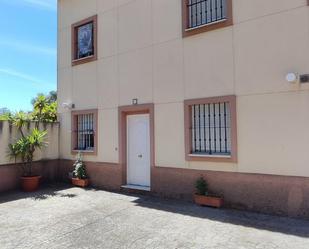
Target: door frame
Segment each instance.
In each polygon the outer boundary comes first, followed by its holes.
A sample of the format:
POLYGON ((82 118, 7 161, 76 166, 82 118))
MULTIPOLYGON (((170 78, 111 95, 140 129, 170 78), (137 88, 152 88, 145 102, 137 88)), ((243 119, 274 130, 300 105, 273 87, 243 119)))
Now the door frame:
POLYGON ((125 106, 121 106, 118 108, 119 136, 119 161, 121 166, 122 174, 122 185, 127 185, 127 115, 144 114, 149 114, 149 122, 150 128, 149 126, 150 138, 150 189, 152 189, 152 179, 154 167, 155 163, 154 164, 155 159, 154 150, 154 104, 144 104, 125 106))

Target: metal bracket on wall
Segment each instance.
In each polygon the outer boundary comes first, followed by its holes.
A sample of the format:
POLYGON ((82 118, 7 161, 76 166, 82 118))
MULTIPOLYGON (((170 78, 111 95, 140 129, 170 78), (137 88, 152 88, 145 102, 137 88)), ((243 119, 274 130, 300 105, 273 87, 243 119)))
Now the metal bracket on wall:
POLYGON ((300 75, 299 78, 299 82, 302 83, 309 83, 309 74, 302 74, 304 75, 300 75))

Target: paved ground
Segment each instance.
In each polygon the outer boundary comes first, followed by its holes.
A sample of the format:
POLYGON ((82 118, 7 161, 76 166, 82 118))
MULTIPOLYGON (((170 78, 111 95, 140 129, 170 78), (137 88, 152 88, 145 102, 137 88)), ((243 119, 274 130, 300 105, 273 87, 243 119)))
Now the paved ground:
POLYGON ((94 190, 85 190, 68 186, 46 188, 34 194, 28 194, 17 192, 13 192, 0 197, 0 249, 12 248, 16 249, 43 248, 133 248, 211 248, 216 249, 220 248, 229 249, 243 248, 268 249, 276 248, 281 249, 309 249, 309 221, 304 221, 230 210, 220 210, 198 207, 192 204, 183 202, 159 199, 151 197, 126 195, 94 190))

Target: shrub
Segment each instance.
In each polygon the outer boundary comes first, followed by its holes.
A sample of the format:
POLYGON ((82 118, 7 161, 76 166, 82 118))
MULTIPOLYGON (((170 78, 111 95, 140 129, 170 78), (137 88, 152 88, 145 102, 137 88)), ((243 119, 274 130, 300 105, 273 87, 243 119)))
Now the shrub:
POLYGON ((9 144, 8 151, 8 153, 10 157, 15 159, 15 163, 18 159, 20 159, 22 163, 23 173, 24 176, 32 176, 32 167, 34 156, 34 154, 37 149, 40 149, 47 144, 44 141, 47 134, 47 132, 45 131, 41 131, 36 128, 33 129, 28 135, 24 135, 24 134, 20 128, 21 138, 16 141, 14 142, 16 143, 9 144))
POLYGON ((196 182, 195 185, 196 191, 197 189, 197 194, 202 195, 208 195, 208 185, 205 179, 201 176, 196 182))
POLYGON ((85 165, 82 159, 82 156, 80 152, 79 152, 77 156, 77 158, 73 166, 74 166, 73 176, 79 179, 86 179, 87 177, 85 165))
POLYGON ((9 121, 9 123, 17 128, 20 137, 13 142, 9 144, 8 149, 8 154, 11 159, 15 159, 15 164, 19 158, 22 163, 23 173, 24 176, 32 176, 32 165, 34 157, 35 151, 39 149, 48 144, 45 141, 47 134, 47 130, 40 130, 40 123, 53 122, 57 121, 57 105, 56 101, 57 97, 56 92, 49 92, 51 93, 47 96, 40 94, 33 101, 33 111, 28 113, 20 111, 14 114, 8 113, 0 116, 0 120, 5 120, 9 121), (28 132, 31 122, 35 122, 34 123, 35 128, 28 132), (29 127, 26 131, 25 127, 29 127))

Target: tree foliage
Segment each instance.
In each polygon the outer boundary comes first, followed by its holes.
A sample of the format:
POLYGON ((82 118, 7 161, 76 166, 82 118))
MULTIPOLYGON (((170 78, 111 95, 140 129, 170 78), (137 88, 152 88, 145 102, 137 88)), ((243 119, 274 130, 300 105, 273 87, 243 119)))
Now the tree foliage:
POLYGON ((51 91, 46 95, 42 93, 38 93, 36 97, 31 100, 31 103, 33 106, 40 96, 45 96, 46 99, 48 103, 58 102, 57 101, 57 92, 55 91, 51 91))
POLYGON ((50 99, 50 97, 42 95, 41 95, 37 97, 36 100, 33 105, 34 109, 32 113, 32 118, 34 121, 45 122, 53 122, 57 121, 57 102, 54 101, 50 99))
POLYGON ((14 114, 10 113, 5 113, 1 115, 0 116, 0 121, 8 120, 9 121, 11 120, 14 115, 16 117, 22 115, 28 120, 26 121, 36 121, 45 123, 56 122, 57 120, 57 93, 56 91, 52 91, 47 94, 48 95, 41 94, 41 93, 36 96, 38 97, 33 98, 31 102, 33 106, 33 111, 28 113, 20 111, 20 112, 14 114))

